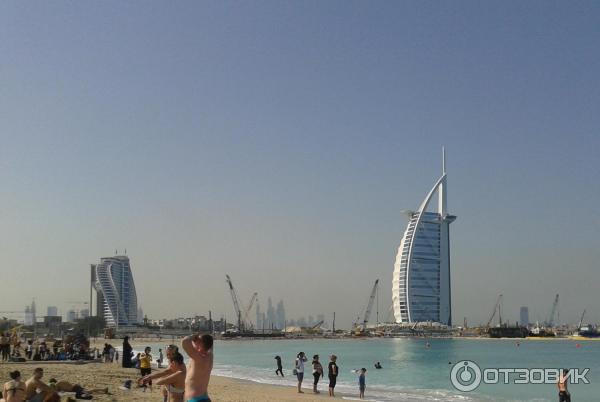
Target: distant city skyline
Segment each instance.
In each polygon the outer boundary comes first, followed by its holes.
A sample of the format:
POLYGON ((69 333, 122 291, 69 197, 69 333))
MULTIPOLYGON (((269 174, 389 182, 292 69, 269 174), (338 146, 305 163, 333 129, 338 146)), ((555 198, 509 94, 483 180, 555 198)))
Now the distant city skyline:
POLYGON ((576 324, 586 307, 586 321, 600 322, 595 285, 600 282, 599 218, 600 92, 599 3, 363 2, 181 2, 140 7, 137 3, 109 1, 91 9, 87 3, 60 2, 0 3, 0 52, 4 58, 0 96, 0 240, 3 311, 22 311, 35 297, 39 316, 51 304, 63 313, 88 307, 80 303, 89 300, 89 263, 124 248, 134 263, 138 300, 148 318, 205 315, 235 319, 224 275, 229 272, 244 303, 257 291, 266 314, 266 296, 284 301, 286 318, 336 313, 336 326, 347 329, 365 309, 373 280, 380 278, 379 312, 382 318, 390 312, 393 261, 406 226, 401 210, 416 208, 440 172, 438 150, 445 144, 451 173, 451 212, 460 217, 452 226, 452 307, 454 324, 487 322, 497 296, 502 293, 507 320, 518 321, 520 306, 528 306, 531 323, 546 320, 558 292, 560 319, 576 324))

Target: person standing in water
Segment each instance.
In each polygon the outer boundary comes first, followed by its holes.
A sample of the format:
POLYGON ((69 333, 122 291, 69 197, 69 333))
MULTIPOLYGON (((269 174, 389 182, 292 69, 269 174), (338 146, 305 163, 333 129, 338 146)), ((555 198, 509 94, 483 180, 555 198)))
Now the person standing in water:
POLYGON ((329 389, 329 396, 334 397, 335 397, 334 389, 335 389, 338 373, 339 375, 339 368, 337 365, 337 356, 333 355, 332 355, 330 359, 331 360, 328 366, 329 389))
POLYGON ((275 372, 278 377, 280 374, 283 378, 284 376, 282 369, 282 365, 281 358, 278 354, 274 359, 276 360, 277 364, 277 369, 275 372))
POLYGON ((559 402, 570 402, 571 400, 570 393, 568 390, 568 374, 569 370, 564 368, 557 384, 559 392, 559 402))
POLYGON ((363 369, 357 370, 356 369, 355 373, 359 374, 358 381, 359 379, 359 397, 360 399, 364 399, 364 395, 366 387, 366 372, 367 372, 366 368, 361 368, 363 369))
POLYGON ((302 389, 301 391, 301 386, 303 381, 304 373, 304 364, 307 360, 307 359, 304 352, 300 352, 297 356, 297 357, 295 361, 295 372, 297 377, 298 383, 297 387, 298 389, 298 393, 303 393, 302 389))
POLYGON ((323 368, 320 362, 319 361, 319 356, 314 354, 312 363, 313 371, 314 382, 313 383, 313 392, 316 394, 320 393, 317 388, 318 384, 320 378, 323 377, 323 368))

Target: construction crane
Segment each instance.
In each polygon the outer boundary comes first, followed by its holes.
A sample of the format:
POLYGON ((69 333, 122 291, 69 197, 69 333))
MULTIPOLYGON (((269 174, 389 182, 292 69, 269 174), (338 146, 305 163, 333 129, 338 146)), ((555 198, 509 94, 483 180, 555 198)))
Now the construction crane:
POLYGON ((252 296, 248 306, 245 310, 244 315, 244 323, 246 327, 247 328, 251 328, 252 324, 250 318, 249 319, 249 314, 254 304, 257 299, 258 293, 255 292, 252 296))
POLYGON ((576 328, 580 329, 582 327, 584 318, 586 311, 586 310, 585 308, 581 316, 578 327, 576 328))
POLYGON ((554 325, 555 317, 557 310, 559 299, 559 294, 556 294, 552 307, 551 311, 550 316, 546 323, 546 327, 553 327, 554 325))
POLYGON ((227 273, 226 276, 226 281, 229 286, 230 292, 234 306, 235 314, 237 318, 238 324, 238 329, 241 333, 242 329, 242 312, 240 308, 239 300, 237 294, 230 277, 227 273))
POLYGON ((359 327, 360 332, 361 331, 366 331, 367 326, 371 313, 375 298, 377 292, 379 279, 377 279, 374 284, 370 294, 367 306, 364 315, 362 323, 359 327))
POLYGON ((494 309, 486 325, 487 328, 489 328, 496 314, 497 313, 498 313, 499 319, 499 324, 501 327, 502 323, 501 309, 503 296, 501 293, 498 297, 498 298, 494 307, 494 309))

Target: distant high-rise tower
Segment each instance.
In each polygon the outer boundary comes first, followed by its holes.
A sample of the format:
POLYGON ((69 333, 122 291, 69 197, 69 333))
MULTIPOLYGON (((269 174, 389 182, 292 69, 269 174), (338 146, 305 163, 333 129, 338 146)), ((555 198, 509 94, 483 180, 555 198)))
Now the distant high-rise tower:
POLYGON ((77 312, 73 309, 67 311, 66 320, 66 322, 72 322, 76 321, 78 317, 77 312))
POLYGON ((529 324, 529 316, 528 307, 524 306, 520 308, 520 319, 519 324, 522 326, 528 326, 529 324))
POLYGON ((271 298, 269 296, 268 300, 267 315, 267 322, 265 326, 269 329, 275 327, 276 325, 276 317, 275 310, 273 306, 271 298))
POLYGON ((47 309, 47 316, 52 317, 54 317, 58 316, 58 308, 55 306, 48 306, 47 309))
POLYGON ((429 321, 452 325, 451 302, 449 224, 457 218, 447 213, 447 178, 445 166, 445 153, 443 153, 443 171, 441 176, 427 195, 417 211, 408 211, 409 222, 399 246, 394 267, 392 292, 394 313, 396 322, 401 323, 424 322, 429 321), (427 211, 429 205, 436 191, 438 195, 438 207, 436 212, 427 211))
POLYGON ((134 281, 130 265, 130 259, 126 256, 115 256, 111 257, 101 258, 100 264, 91 265, 93 285, 97 292, 97 315, 103 318, 109 327, 127 326, 136 324, 138 320, 137 297, 134 281))
POLYGON ((280 300, 277 305, 276 314, 276 319, 277 319, 276 323, 276 327, 279 329, 284 329, 285 325, 286 317, 284 305, 283 300, 280 300))
POLYGON ((262 323, 262 315, 260 310, 260 306, 257 300, 256 307, 256 329, 261 329, 263 324, 262 323))

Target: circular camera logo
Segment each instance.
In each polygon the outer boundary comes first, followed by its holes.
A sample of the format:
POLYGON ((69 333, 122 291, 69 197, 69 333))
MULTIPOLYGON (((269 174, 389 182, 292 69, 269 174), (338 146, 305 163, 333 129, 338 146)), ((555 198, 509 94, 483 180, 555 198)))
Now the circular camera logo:
POLYGON ((482 374, 478 365, 474 361, 463 360, 455 364, 452 369, 450 375, 452 385, 458 390, 464 392, 469 392, 475 390, 480 384, 482 380, 482 374))

